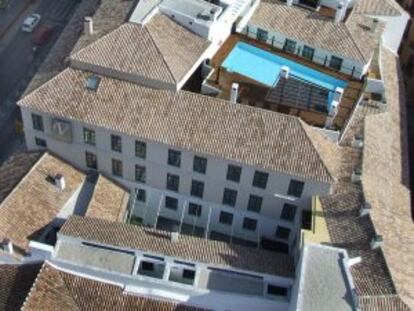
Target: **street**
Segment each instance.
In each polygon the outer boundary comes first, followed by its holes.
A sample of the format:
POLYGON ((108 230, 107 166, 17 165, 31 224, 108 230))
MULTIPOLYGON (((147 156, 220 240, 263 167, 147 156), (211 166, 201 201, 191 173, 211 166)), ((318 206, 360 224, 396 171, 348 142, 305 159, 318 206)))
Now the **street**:
POLYGON ((0 163, 2 163, 9 155, 17 150, 24 148, 22 135, 15 131, 16 126, 15 124, 19 117, 19 110, 15 104, 44 60, 59 35, 70 18, 78 2, 77 0, 39 0, 33 4, 28 0, 15 0, 13 1, 28 2, 29 5, 19 5, 26 11, 18 10, 15 11, 16 18, 4 27, 7 31, 0 40, 0 78, 0 163), (33 49, 35 32, 31 33, 25 33, 21 31, 22 20, 27 16, 34 12, 40 14, 42 18, 38 27, 45 26, 53 28, 53 32, 50 38, 34 53, 33 49))

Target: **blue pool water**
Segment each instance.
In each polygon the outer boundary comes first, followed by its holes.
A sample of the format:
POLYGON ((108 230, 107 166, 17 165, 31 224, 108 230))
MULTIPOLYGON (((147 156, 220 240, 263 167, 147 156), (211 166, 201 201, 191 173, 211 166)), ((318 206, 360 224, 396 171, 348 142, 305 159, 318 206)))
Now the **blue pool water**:
POLYGON ((273 86, 279 75, 282 66, 286 66, 290 68, 290 73, 306 81, 310 82, 327 89, 333 91, 338 87, 345 89, 347 85, 345 81, 338 79, 292 61, 243 42, 238 42, 230 53, 226 58, 222 65, 228 71, 238 73, 260 82, 268 86, 273 86))

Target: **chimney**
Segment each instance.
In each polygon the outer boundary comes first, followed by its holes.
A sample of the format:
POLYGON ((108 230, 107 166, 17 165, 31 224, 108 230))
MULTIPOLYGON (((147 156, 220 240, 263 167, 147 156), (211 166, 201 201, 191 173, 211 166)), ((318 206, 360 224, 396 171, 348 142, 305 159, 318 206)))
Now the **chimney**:
POLYGON ((290 68, 287 66, 282 66, 280 72, 280 76, 285 79, 288 79, 289 78, 290 68))
POLYGON ((230 102, 235 104, 236 103, 237 103, 238 94, 239 84, 237 83, 232 83, 230 99, 230 102))
POLYGON ((3 250, 7 252, 12 255, 14 254, 14 247, 12 241, 8 239, 5 239, 2 244, 3 244, 3 250))
POLYGON ((335 17, 335 23, 340 23, 342 21, 344 14, 345 6, 343 2, 340 2, 337 7, 335 17))
POLYGON ((66 185, 64 176, 60 174, 57 174, 54 179, 55 180, 55 184, 59 189, 59 190, 63 191, 65 189, 66 185))
POLYGON ((94 31, 93 28, 93 21, 92 17, 85 17, 84 20, 84 33, 87 35, 92 35, 94 31))
POLYGON ((362 148, 363 146, 363 135, 361 134, 356 134, 354 137, 352 144, 353 147, 356 148, 362 148))
POLYGON ((372 20, 371 31, 373 33, 375 33, 378 25, 379 21, 377 18, 373 18, 372 20))
POLYGON ((171 242, 175 243, 178 242, 179 238, 179 232, 175 231, 176 232, 171 232, 171 242))
POLYGON ((360 257, 352 257, 354 258, 349 258, 347 261, 348 268, 349 267, 351 267, 362 262, 362 258, 360 257))
POLYGON ((287 0, 286 2, 288 6, 292 6, 293 4, 293 0, 287 0))
POLYGON ((351 179, 353 183, 356 183, 361 181, 362 175, 362 168, 358 167, 356 168, 355 168, 352 174, 352 175, 351 179))
POLYGON ((384 238, 380 235, 378 235, 376 234, 371 241, 370 245, 372 250, 376 249, 382 246, 384 242, 383 239, 384 238))
POLYGON ((359 212, 360 217, 362 217, 369 214, 371 209, 371 205, 367 202, 366 202, 362 204, 359 212))

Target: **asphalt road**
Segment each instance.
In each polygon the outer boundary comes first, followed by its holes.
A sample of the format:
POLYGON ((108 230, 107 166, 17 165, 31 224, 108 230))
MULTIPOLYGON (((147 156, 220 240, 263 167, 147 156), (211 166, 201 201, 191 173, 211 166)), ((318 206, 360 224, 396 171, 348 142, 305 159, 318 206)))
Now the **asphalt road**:
MULTIPOLYGON (((0 124, 0 163, 15 149, 22 144, 22 138, 20 134, 15 133, 15 120, 19 118, 19 112, 17 106, 13 106, 12 109, 6 107, 6 100, 12 98, 13 101, 18 98, 30 81, 31 77, 44 59, 71 16, 78 2, 77 0, 39 0, 35 12, 43 16, 39 26, 43 25, 52 27, 54 30, 52 35, 48 42, 41 47, 34 54, 33 45, 34 33, 25 33, 20 31, 19 27, 14 27, 15 34, 13 38, 10 42, 0 54, 0 112, 9 114, 7 120, 0 124)), ((23 0, 14 0, 17 1, 25 1, 23 0)))

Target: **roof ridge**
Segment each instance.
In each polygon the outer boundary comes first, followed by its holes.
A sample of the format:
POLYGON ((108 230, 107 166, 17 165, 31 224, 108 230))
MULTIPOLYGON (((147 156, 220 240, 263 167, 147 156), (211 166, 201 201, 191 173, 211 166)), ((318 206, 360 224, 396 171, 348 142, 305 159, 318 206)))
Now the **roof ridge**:
MULTIPOLYGON (((172 78, 175 83, 179 83, 178 82, 172 70, 167 61, 156 42, 156 41, 154 38, 152 33, 149 28, 150 23, 146 23, 148 24, 142 26, 143 29, 148 33, 150 38, 159 54, 160 54, 162 59, 168 70, 168 71, 172 78)), ((155 18, 161 14, 163 14, 158 12, 158 13, 151 17, 152 18, 150 19, 155 18)), ((165 17, 170 18, 168 17, 164 15, 165 17)))
MULTIPOLYGON (((350 36, 352 40, 352 42, 360 54, 360 55, 364 61, 368 61, 367 60, 363 52, 355 40, 353 32, 349 29, 348 24, 357 13, 356 14, 355 10, 352 10, 350 14, 344 24, 346 30, 350 36)), ((364 16, 364 18, 370 18, 372 17, 368 17, 364 14, 358 14, 364 16)))

